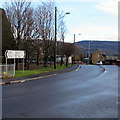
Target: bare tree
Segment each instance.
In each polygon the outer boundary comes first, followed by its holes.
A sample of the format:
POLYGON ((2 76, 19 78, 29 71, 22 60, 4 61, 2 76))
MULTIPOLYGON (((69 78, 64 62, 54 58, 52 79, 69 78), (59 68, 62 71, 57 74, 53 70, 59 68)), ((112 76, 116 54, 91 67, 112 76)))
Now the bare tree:
POLYGON ((32 19, 31 21, 31 15, 33 11, 32 12, 32 8, 30 8, 30 6, 31 2, 27 2, 24 0, 19 0, 15 1, 11 1, 11 2, 9 5, 7 2, 5 8, 7 16, 11 24, 11 27, 14 38, 16 42, 15 41, 16 45, 15 43, 16 47, 16 49, 19 49, 20 48, 21 40, 25 38, 28 34, 30 27, 33 21, 32 19))
POLYGON ((83 47, 76 45, 74 45, 74 48, 75 52, 74 50, 75 54, 75 58, 76 62, 82 61, 83 57, 82 59, 83 55, 83 47))
POLYGON ((42 1, 42 5, 40 5, 37 9, 35 14, 35 18, 36 26, 38 30, 37 35, 39 36, 35 36, 40 39, 38 40, 42 40, 42 51, 43 55, 44 67, 48 66, 47 65, 47 61, 49 54, 49 50, 51 46, 54 35, 54 4, 53 2, 49 2, 43 3, 42 1))
MULTIPOLYGON (((55 7, 54 2, 41 2, 43 3, 39 5, 35 11, 31 6, 31 2, 26 2, 26 0, 15 0, 10 3, 11 4, 6 3, 5 8, 7 15, 8 18, 11 24, 12 33, 14 37, 14 43, 15 49, 25 49, 28 54, 26 54, 26 60, 30 60, 29 59, 32 54, 35 54, 36 55, 37 65, 39 65, 39 59, 42 55, 43 58, 45 68, 46 67, 48 58, 53 57, 54 31, 54 21, 55 23, 54 15, 55 17, 54 9, 55 7), (29 52, 30 51, 32 52, 29 52), (34 53, 33 52, 34 50, 34 53)), ((60 24, 61 24, 60 31, 61 31, 60 34, 61 39, 63 42, 64 44, 65 31, 65 27, 63 19, 60 24)), ((17 61, 16 65, 16 69, 18 68, 17 61)))
MULTIPOLYGON (((33 9, 30 7, 31 3, 32 2, 26 2, 26 0, 14 0, 13 2, 12 0, 10 4, 6 3, 5 6, 5 10, 8 18, 11 24, 12 33, 14 37, 15 49, 22 49, 23 41, 24 40, 28 39, 31 35, 33 30, 33 22, 34 24, 33 17, 33 9)), ((16 61, 16 69, 18 69, 18 61, 16 61)))
POLYGON ((62 46, 59 46, 58 50, 57 50, 61 56, 61 60, 60 64, 62 67, 63 63, 64 51, 64 42, 66 30, 67 30, 65 25, 64 18, 65 15, 63 11, 59 14, 59 17, 58 22, 59 20, 58 24, 58 28, 59 34, 58 33, 59 38, 62 43, 60 45, 62 46))

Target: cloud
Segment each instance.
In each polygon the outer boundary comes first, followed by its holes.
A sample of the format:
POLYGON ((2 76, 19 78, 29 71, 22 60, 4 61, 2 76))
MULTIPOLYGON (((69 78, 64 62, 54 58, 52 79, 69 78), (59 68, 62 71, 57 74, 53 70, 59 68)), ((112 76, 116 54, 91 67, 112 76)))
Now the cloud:
POLYGON ((98 5, 95 6, 96 8, 105 12, 110 13, 114 15, 118 15, 118 0, 116 0, 112 1, 114 0, 110 1, 104 2, 98 4, 98 5))

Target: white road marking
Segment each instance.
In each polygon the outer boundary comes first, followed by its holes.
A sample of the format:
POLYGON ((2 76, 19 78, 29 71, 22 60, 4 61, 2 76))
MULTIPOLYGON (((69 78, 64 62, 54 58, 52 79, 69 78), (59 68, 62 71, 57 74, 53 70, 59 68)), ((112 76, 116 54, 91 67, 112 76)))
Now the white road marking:
POLYGON ((33 80, 40 79, 52 76, 56 75, 58 74, 53 74, 45 76, 44 76, 32 78, 23 80, 20 81, 22 82, 29 81, 33 80))
POLYGON ((74 71, 78 71, 80 67, 80 64, 77 69, 74 71))
MULTIPOLYGON (((40 79, 48 77, 57 75, 57 73, 55 74, 53 74, 45 76, 38 77, 32 78, 21 80, 12 81, 9 83, 16 83, 21 82, 22 83, 28 81, 39 79, 40 79)), ((79 65, 77 69, 74 71, 78 71, 79 70, 81 66, 79 65)), ((0 83, 0 85, 6 84, 4 83, 0 83)))
POLYGON ((115 102, 118 104, 120 104, 120 102, 115 102))
MULTIPOLYGON (((28 79, 20 80, 12 81, 9 83, 14 83, 23 82, 21 83, 28 81, 39 79, 46 78, 48 77, 58 75, 56 74, 52 74, 50 75, 38 77, 28 79)), ((5 83, 0 83, 0 85, 3 85, 5 83)))
POLYGON ((106 68, 104 68, 104 72, 100 74, 102 75, 101 76, 105 74, 107 72, 106 68))

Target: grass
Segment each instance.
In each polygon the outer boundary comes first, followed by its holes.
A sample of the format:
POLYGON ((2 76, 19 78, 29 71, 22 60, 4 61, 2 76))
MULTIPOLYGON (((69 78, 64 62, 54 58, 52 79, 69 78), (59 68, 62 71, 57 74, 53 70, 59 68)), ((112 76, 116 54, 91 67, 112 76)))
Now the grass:
MULTIPOLYGON (((25 70, 23 74, 23 71, 21 70, 16 70, 15 75, 15 77, 19 78, 17 77, 23 77, 27 76, 34 75, 42 73, 54 71, 58 71, 66 68, 66 66, 63 66, 57 65, 57 68, 55 69, 54 70, 53 66, 49 67, 46 68, 42 67, 38 69, 29 70, 25 70)), ((69 68, 71 65, 68 65, 69 68)))

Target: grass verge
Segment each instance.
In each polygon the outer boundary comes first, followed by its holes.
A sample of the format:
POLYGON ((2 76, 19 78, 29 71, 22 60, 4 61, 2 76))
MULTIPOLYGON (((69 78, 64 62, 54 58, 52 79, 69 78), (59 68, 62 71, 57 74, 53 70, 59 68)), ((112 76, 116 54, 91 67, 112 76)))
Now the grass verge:
MULTIPOLYGON (((34 75, 42 73, 54 71, 58 71, 66 68, 66 66, 63 66, 57 65, 57 68, 55 69, 54 70, 53 66, 49 67, 46 68, 42 67, 38 69, 30 70, 26 70, 25 69, 24 74, 22 70, 16 70, 15 75, 16 78, 20 77, 31 76, 29 75, 34 75)), ((73 65, 68 65, 68 67, 69 67, 73 65)))

